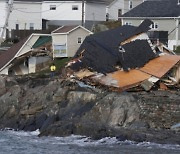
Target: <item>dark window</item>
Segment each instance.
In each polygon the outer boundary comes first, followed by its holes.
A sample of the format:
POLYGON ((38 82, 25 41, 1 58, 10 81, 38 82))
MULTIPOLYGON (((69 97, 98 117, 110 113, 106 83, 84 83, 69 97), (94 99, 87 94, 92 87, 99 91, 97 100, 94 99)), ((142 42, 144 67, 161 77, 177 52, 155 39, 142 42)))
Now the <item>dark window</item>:
POLYGON ((56 10, 56 5, 50 5, 50 10, 56 10))
POLYGON ((34 30, 34 23, 30 23, 30 30, 34 30))
POLYGON ((132 9, 133 7, 132 1, 130 0, 129 3, 129 9, 132 9))
POLYGON ((119 18, 122 14, 122 9, 118 9, 118 16, 119 18))
POLYGON ((81 44, 82 42, 82 38, 80 36, 78 39, 78 44, 81 44))
POLYGON ((78 10, 78 5, 73 5, 72 8, 72 10, 78 10))
POLYGON ((16 24, 16 30, 19 30, 19 24, 16 24))

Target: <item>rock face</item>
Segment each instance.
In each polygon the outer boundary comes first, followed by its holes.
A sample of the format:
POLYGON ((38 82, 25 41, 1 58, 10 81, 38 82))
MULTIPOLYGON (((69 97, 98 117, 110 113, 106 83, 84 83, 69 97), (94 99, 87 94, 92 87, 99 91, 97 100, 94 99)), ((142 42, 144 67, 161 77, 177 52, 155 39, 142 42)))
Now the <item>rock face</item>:
POLYGON ((72 134, 91 136, 93 139, 97 139, 108 136, 115 136, 120 140, 128 139, 140 142, 143 141, 149 141, 161 143, 173 143, 180 144, 180 134, 178 131, 170 130, 171 126, 179 122, 180 116, 180 92, 154 91, 156 92, 127 93, 125 92, 121 93, 111 92, 107 90, 80 86, 77 82, 72 81, 55 78, 56 79, 26 77, 20 78, 21 77, 12 78, 5 76, 0 76, 0 128, 3 129, 8 127, 18 130, 32 131, 39 129, 41 133, 40 136, 46 135, 59 136, 66 136, 72 134))

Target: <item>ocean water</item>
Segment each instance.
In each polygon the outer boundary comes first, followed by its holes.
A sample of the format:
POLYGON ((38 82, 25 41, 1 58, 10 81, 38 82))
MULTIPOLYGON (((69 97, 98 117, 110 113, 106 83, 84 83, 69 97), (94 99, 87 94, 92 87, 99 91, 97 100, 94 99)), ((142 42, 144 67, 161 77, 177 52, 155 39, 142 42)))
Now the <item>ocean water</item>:
POLYGON ((164 145, 152 143, 147 142, 137 143, 130 141, 119 141, 115 138, 102 138, 104 139, 94 141, 87 137, 83 136, 77 136, 73 135, 66 137, 38 137, 39 131, 29 132, 6 130, 4 131, 0 131, 0 154, 180 154, 180 145, 172 145, 166 144, 164 145))

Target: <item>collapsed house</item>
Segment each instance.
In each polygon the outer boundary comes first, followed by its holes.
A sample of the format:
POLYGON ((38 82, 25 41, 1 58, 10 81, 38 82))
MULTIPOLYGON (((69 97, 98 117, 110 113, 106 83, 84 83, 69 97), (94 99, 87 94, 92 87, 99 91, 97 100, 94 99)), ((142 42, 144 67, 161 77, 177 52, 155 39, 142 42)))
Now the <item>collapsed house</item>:
POLYGON ((173 76, 169 76, 166 80, 169 84, 173 82, 173 84, 178 84, 180 79, 179 74, 179 66, 180 56, 176 55, 166 47, 162 45, 160 48, 159 44, 155 46, 152 44, 146 32, 151 28, 149 28, 153 21, 146 19, 138 27, 126 25, 110 30, 102 32, 86 37, 83 43, 80 47, 72 60, 66 65, 67 75, 83 80, 88 80, 92 84, 100 84, 119 89, 119 90, 123 90, 139 86, 143 87, 146 90, 150 90, 156 82, 160 80, 175 67, 173 76))
POLYGON ((15 44, 5 52, 0 55, 0 74, 13 75, 22 75, 32 73, 34 73, 40 70, 45 67, 46 63, 48 63, 49 60, 50 62, 50 54, 52 54, 52 40, 50 35, 46 34, 31 34, 31 35, 25 38, 19 42, 15 44))

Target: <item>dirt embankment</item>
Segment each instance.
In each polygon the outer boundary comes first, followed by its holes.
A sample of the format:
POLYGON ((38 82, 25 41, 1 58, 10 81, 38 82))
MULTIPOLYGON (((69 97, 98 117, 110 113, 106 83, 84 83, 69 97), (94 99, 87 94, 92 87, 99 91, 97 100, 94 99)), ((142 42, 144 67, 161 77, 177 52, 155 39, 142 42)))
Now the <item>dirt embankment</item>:
POLYGON ((139 142, 144 141, 148 141, 160 143, 169 143, 180 144, 180 132, 169 129, 171 126, 179 122, 180 116, 180 91, 157 91, 147 92, 129 93, 125 92, 119 93, 108 91, 108 90, 91 87, 73 81, 60 79, 57 78, 53 79, 46 78, 20 77, 13 78, 5 76, 0 76, 0 129, 11 128, 18 130, 32 131, 39 129, 41 133, 40 136, 46 135, 59 136, 66 136, 71 134, 84 135, 97 139, 108 136, 115 136, 120 140, 125 140, 127 139, 139 142))

